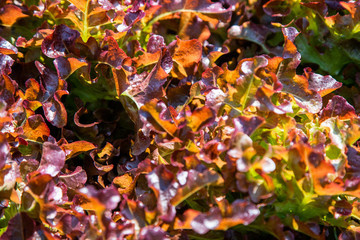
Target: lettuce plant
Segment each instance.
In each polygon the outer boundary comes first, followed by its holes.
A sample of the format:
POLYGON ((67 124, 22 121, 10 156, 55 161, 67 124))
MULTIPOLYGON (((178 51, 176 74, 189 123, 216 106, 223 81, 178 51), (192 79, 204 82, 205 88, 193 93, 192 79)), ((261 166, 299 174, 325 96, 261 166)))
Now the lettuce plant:
POLYGON ((359 99, 359 59, 357 50, 359 13, 359 1, 234 1, 100 0, 22 0, 1 3, 0 72, 0 227, 1 239, 256 239, 357 239, 360 231, 360 150, 358 140, 360 136, 359 99))

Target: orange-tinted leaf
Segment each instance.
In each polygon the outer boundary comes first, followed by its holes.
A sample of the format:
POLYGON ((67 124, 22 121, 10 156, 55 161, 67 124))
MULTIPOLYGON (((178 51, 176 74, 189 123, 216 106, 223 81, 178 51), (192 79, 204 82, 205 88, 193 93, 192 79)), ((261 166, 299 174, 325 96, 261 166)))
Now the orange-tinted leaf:
POLYGON ((86 8, 88 7, 87 4, 88 6, 88 1, 84 0, 69 0, 69 2, 70 2, 76 7, 84 13, 86 8))
POLYGON ((153 99, 141 107, 140 112, 141 115, 145 117, 145 119, 151 123, 154 127, 156 129, 160 131, 164 131, 168 133, 169 135, 174 136, 174 135, 177 130, 177 128, 175 124, 170 122, 171 121, 162 119, 160 115, 164 109, 163 103, 159 102, 158 101, 157 99, 153 99))
POLYGON ((112 157, 117 152, 116 150, 111 143, 107 142, 103 149, 97 153, 98 161, 101 162, 105 161, 112 157))
POLYGON ((16 6, 11 4, 6 4, 8 5, 4 5, 0 13, 0 20, 2 25, 7 26, 12 26, 17 20, 21 18, 28 17, 28 15, 23 14, 21 9, 20 8, 16 6))
POLYGON ((202 43, 209 38, 211 34, 209 28, 206 23, 202 20, 194 13, 191 12, 181 13, 180 24, 180 29, 178 33, 179 37, 183 40, 197 39, 202 43))
POLYGON ((128 173, 123 174, 125 175, 119 176, 113 179, 113 183, 119 187, 120 188, 124 189, 128 187, 132 183, 133 179, 128 173))
POLYGON ((31 116, 28 118, 23 126, 23 130, 24 132, 23 134, 26 139, 42 142, 46 141, 47 139, 50 134, 50 130, 44 120, 42 116, 38 114, 31 116))
POLYGON ((136 178, 134 179, 132 178, 130 174, 126 173, 124 175, 116 177, 113 180, 113 184, 117 186, 118 188, 118 192, 121 194, 130 194, 133 190, 135 187, 136 182, 136 178))
POLYGON ((119 97, 124 91, 126 91, 130 85, 129 80, 129 76, 128 72, 123 69, 120 69, 112 68, 112 70, 115 86, 116 91, 119 97))
POLYGON ((69 159, 78 155, 78 154, 92 150, 96 148, 96 146, 89 142, 85 141, 77 141, 75 142, 64 144, 60 146, 64 151, 66 154, 66 159, 69 159))
POLYGON ((100 7, 96 7, 98 8, 93 9, 90 14, 88 18, 88 24, 91 28, 91 26, 96 26, 104 24, 108 22, 109 22, 110 19, 108 15, 107 16, 107 11, 100 7))
POLYGON ((215 115, 211 108, 204 106, 204 107, 197 109, 190 113, 189 114, 186 118, 187 122, 187 126, 190 127, 191 131, 196 132, 197 132, 207 125, 212 124, 215 119, 215 115))
POLYGON ((25 99, 32 101, 34 100, 38 100, 40 96, 38 95, 42 95, 41 90, 40 84, 35 80, 35 79, 31 78, 27 80, 25 84, 26 88, 25 95, 25 99))
POLYGON ((243 109, 247 107, 251 103, 255 100, 254 97, 259 86, 263 84, 262 80, 256 75, 257 71, 267 66, 268 62, 267 58, 263 56, 257 56, 253 58, 247 58, 240 61, 237 66, 234 70, 230 70, 226 68, 223 74, 219 77, 217 82, 223 91, 228 91, 228 98, 233 101, 242 105, 243 109))
POLYGON ((41 46, 42 43, 45 38, 53 33, 54 30, 50 29, 39 29, 35 35, 34 36, 34 37, 27 41, 24 37, 19 37, 16 42, 16 46, 19 47, 27 48, 30 47, 36 47, 41 46))
POLYGON ((324 2, 309 2, 305 3, 301 2, 301 4, 316 11, 317 12, 322 16, 324 17, 327 14, 328 10, 327 4, 324 2))
POLYGON ((273 90, 265 86, 258 88, 257 92, 256 93, 256 97, 262 105, 261 104, 260 109, 265 109, 263 110, 271 111, 277 114, 282 114, 291 113, 293 112, 291 103, 289 101, 285 101, 279 106, 274 105, 271 100, 271 96, 274 94, 273 90))
POLYGON ((54 60, 54 64, 56 68, 58 76, 63 79, 65 79, 73 73, 78 69, 82 67, 88 66, 88 64, 84 59, 70 58, 59 57, 54 60))
POLYGON ((289 152, 289 161, 291 159, 293 170, 298 172, 295 176, 299 179, 304 176, 306 168, 308 167, 313 182, 313 186, 316 193, 320 195, 332 195, 341 194, 344 190, 344 183, 340 180, 333 181, 328 177, 336 174, 334 166, 328 161, 324 158, 324 154, 320 151, 315 149, 304 143, 300 143, 293 145, 289 152), (295 165, 298 164, 298 166, 295 165))
POLYGON ((173 77, 181 79, 190 75, 193 75, 195 69, 200 61, 202 53, 202 46, 200 42, 196 39, 190 40, 186 40, 184 41, 178 38, 168 46, 170 52, 172 56, 174 62, 174 66, 171 72, 171 74, 173 77))
POLYGON ((80 123, 80 117, 84 114, 88 112, 86 108, 82 107, 74 114, 74 123, 79 127, 85 128, 89 128, 94 126, 100 123, 99 121, 97 122, 92 123, 88 124, 84 124, 80 123))
POLYGON ((77 195, 75 196, 73 201, 84 209, 94 211, 102 228, 104 227, 100 219, 102 219, 104 211, 107 209, 111 210, 116 208, 120 200, 119 194, 116 188, 113 186, 97 191, 93 186, 89 185, 89 186, 82 188, 77 191, 77 195))
POLYGON ((227 22, 230 20, 232 11, 234 10, 232 4, 226 8, 219 2, 213 2, 210 0, 181 0, 176 2, 170 1, 164 1, 166 0, 160 2, 162 7, 161 10, 163 12, 167 12, 179 10, 184 10, 186 13, 186 10, 190 10, 195 13, 201 18, 205 21, 212 22, 215 26, 219 20, 223 22, 227 22))

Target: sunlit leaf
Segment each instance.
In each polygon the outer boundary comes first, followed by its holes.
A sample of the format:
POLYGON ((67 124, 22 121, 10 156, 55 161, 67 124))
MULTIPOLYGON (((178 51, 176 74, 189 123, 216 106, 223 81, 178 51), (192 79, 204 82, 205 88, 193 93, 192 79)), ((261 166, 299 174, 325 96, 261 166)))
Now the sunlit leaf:
POLYGON ((26 123, 22 126, 24 133, 25 134, 23 134, 25 138, 30 140, 42 142, 46 141, 50 134, 50 130, 44 120, 42 116, 38 114, 31 116, 26 120, 26 123))
POLYGON ((58 76, 63 79, 65 79, 68 77, 78 69, 82 67, 88 66, 88 63, 81 59, 73 58, 67 58, 67 59, 63 57, 58 57, 54 60, 54 64, 56 68, 58 76))
POLYGON ((340 96, 336 95, 331 99, 330 99, 327 105, 320 113, 320 117, 322 121, 328 118, 334 117, 338 117, 340 119, 350 119, 356 117, 355 109, 347 102, 345 98, 344 98, 340 96))
POLYGON ((214 120, 214 116, 215 118, 213 111, 208 107, 204 106, 204 107, 197 109, 189 114, 186 118, 187 122, 187 126, 190 127, 191 131, 196 132, 197 132, 203 127, 207 125, 211 125, 214 120))
POLYGON ((89 151, 95 149, 96 147, 95 145, 89 142, 85 141, 77 141, 71 143, 63 144, 60 146, 64 151, 66 154, 66 159, 69 159, 76 156, 81 153, 89 151))
POLYGON ((185 200, 193 194, 194 194, 199 190, 204 187, 213 184, 221 182, 221 178, 217 173, 208 171, 201 173, 191 170, 190 171, 186 171, 178 173, 177 176, 178 182, 180 183, 180 187, 177 190, 177 192, 175 196, 171 199, 171 203, 175 206, 179 205, 181 202, 185 200))
POLYGON ((42 150, 42 155, 39 168, 38 169, 39 172, 43 174, 48 174, 53 177, 59 174, 65 163, 65 153, 60 147, 55 144, 49 142, 45 142, 43 145, 42 150))
POLYGON ((168 49, 173 59, 174 64, 170 74, 172 76, 181 79, 190 75, 193 75, 195 69, 201 58, 202 51, 202 47, 200 42, 196 39, 183 41, 177 37, 176 41, 175 41, 168 46, 168 49))
POLYGON ((3 6, 1 10, 0 17, 1 24, 5 26, 12 26, 15 22, 16 24, 17 20, 23 18, 28 17, 28 15, 24 14, 21 9, 21 8, 12 4, 7 4, 3 6))
POLYGON ((176 125, 167 120, 161 118, 160 114, 165 110, 163 104, 155 99, 153 99, 141 107, 140 112, 141 115, 145 117, 147 121, 151 122, 156 129, 161 131, 165 131, 173 137, 177 129, 176 125))

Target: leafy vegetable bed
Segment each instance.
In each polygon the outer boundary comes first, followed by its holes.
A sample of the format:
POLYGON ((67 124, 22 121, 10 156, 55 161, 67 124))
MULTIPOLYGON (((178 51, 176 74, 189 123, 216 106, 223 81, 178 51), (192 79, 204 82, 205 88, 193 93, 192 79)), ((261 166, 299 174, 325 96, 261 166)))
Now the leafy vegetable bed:
POLYGON ((0 182, 1 214, 0 225, 1 239, 274 239, 360 239, 360 118, 360 1, 252 0, 245 1, 225 0, 157 0, 30 0, 16 1, 0 1, 0 182))

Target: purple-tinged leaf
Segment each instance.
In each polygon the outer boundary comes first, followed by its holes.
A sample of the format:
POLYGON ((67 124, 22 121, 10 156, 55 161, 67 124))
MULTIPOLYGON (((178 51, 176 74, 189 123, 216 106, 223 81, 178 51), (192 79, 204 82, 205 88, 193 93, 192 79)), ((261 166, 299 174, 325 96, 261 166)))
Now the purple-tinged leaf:
POLYGON ((273 104, 271 100, 271 96, 272 96, 274 92, 270 89, 265 86, 257 89, 256 96, 257 100, 261 103, 260 110, 271 111, 277 114, 281 114, 292 113, 293 111, 291 103, 289 101, 285 101, 280 105, 278 106, 273 104))
POLYGON ((45 142, 43 145, 42 152, 42 156, 38 170, 40 173, 44 174, 48 174, 53 177, 54 177, 59 174, 65 163, 65 158, 66 156, 64 151, 57 145, 49 142, 45 142))
POLYGON ((206 21, 210 21, 215 25, 219 20, 226 23, 230 21, 232 12, 235 6, 235 2, 231 1, 228 8, 224 8, 221 2, 213 2, 209 0, 194 1, 194 0, 190 1, 184 0, 177 1, 175 2, 162 0, 160 3, 162 7, 161 10, 163 12, 169 12, 179 10, 191 10, 195 13, 199 15, 199 17, 204 19, 206 21))
POLYGON ((13 65, 14 61, 10 56, 2 54, 0 54, 0 73, 5 74, 10 74, 11 72, 11 66, 13 65))
POLYGON ((117 31, 120 32, 126 32, 130 30, 134 24, 141 20, 146 15, 144 11, 138 10, 136 11, 130 11, 124 16, 124 20, 121 24, 116 26, 117 31))
POLYGON ((308 75, 309 85, 309 89, 315 90, 317 92, 323 97, 324 96, 341 87, 342 83, 337 81, 332 77, 329 75, 323 76, 319 74, 314 73, 310 71, 304 71, 306 76, 307 75, 308 75))
POLYGON ((54 97, 47 101, 47 102, 43 103, 43 108, 46 119, 54 126, 60 128, 64 127, 67 123, 67 113, 65 107, 61 101, 60 100, 63 95, 68 94, 69 94, 68 91, 64 90, 58 90, 57 92, 56 90, 54 97))
POLYGON ((139 240, 166 240, 171 238, 168 238, 166 232, 159 227, 153 227, 149 226, 149 227, 142 228, 139 235, 139 240))
POLYGON ((58 77, 64 79, 65 79, 68 77, 78 69, 82 67, 88 66, 88 64, 84 59, 70 58, 59 57, 54 60, 54 64, 56 68, 58 77))
POLYGON ((283 0, 271 0, 267 2, 267 3, 263 5, 263 9, 265 13, 273 17, 282 17, 286 16, 290 14, 291 10, 290 6, 289 6, 287 1, 283 0))
POLYGON ((346 172, 350 177, 354 177, 359 178, 360 176, 360 155, 358 151, 354 148, 350 146, 348 146, 347 157, 347 161, 346 172))
POLYGON ((179 204, 198 191, 203 188, 210 185, 222 182, 220 175, 215 172, 210 171, 206 170, 203 172, 199 172, 192 169, 188 171, 183 171, 177 174, 176 178, 180 185, 177 191, 175 196, 171 199, 171 203, 175 206, 179 205, 179 204))
POLYGON ((349 104, 346 100, 346 99, 340 96, 336 95, 329 100, 329 101, 327 105, 324 109, 322 109, 320 113, 320 117, 321 121, 323 121, 329 118, 333 117, 337 117, 340 119, 344 120, 353 118, 357 116, 355 112, 355 111, 354 107, 349 104))
POLYGON ((80 35, 78 31, 70 29, 70 28, 65 25, 61 24, 62 25, 57 26, 52 34, 46 37, 43 41, 41 48, 43 53, 47 56, 51 58, 55 58, 63 56, 65 56, 69 53, 77 53, 77 49, 75 47, 75 41, 80 35))
POLYGON ((353 206, 346 200, 339 200, 341 201, 336 201, 334 208, 334 217, 337 218, 341 217, 342 216, 347 216, 351 215, 353 208, 353 206))
POLYGON ((154 53, 160 50, 165 47, 166 47, 166 45, 163 37, 160 35, 153 34, 149 39, 147 45, 147 52, 152 53, 154 53))
POLYGON ((210 90, 206 95, 206 100, 205 104, 206 106, 211 108, 216 112, 218 111, 223 104, 225 99, 226 99, 226 95, 222 90, 218 89, 214 89, 210 90))
POLYGON ((0 133, 0 169, 1 169, 5 166, 6 162, 10 160, 11 158, 10 151, 10 147, 8 143, 4 134, 2 133, 0 133))
MULTIPOLYGON (((101 190, 97 190, 92 186, 90 185, 85 187, 78 190, 80 194, 81 192, 82 197, 88 198, 88 202, 84 201, 85 206, 84 209, 94 210, 98 211, 99 209, 101 212, 101 207, 98 205, 101 205, 107 209, 113 210, 117 207, 120 201, 120 196, 117 190, 113 185, 110 187, 101 190)), ((79 199, 80 201, 81 203, 81 199, 79 199)))
POLYGON ((13 54, 17 54, 18 52, 17 48, 3 38, 1 36, 0 39, 0 53, 6 55, 13 54))
MULTIPOLYGON (((84 234, 85 231, 86 233, 87 221, 81 221, 84 219, 78 219, 80 218, 74 215, 65 213, 58 221, 59 221, 57 225, 56 224, 56 228, 61 230, 63 232, 68 236, 72 238, 77 238, 84 234)), ((52 213, 48 214, 51 215, 51 214, 52 213)))
POLYGON ((41 62, 36 61, 35 64, 37 68, 41 75, 41 78, 45 88, 49 93, 50 96, 53 96, 56 91, 58 90, 60 83, 59 84, 59 79, 56 73, 55 73, 51 70, 45 66, 40 63, 41 62))
POLYGON ((173 173, 167 169, 165 165, 159 165, 151 172, 146 176, 148 183, 150 187, 154 192, 157 198, 157 208, 161 215, 161 218, 165 221, 170 222, 174 219, 176 211, 174 206, 170 202, 173 197, 176 196, 176 192, 179 184, 175 181, 175 177, 173 173))
POLYGON ((140 130, 139 130, 136 135, 134 144, 132 146, 131 150, 131 154, 137 156, 146 151, 146 150, 150 145, 152 139, 149 137, 145 136, 143 132, 140 130))
POLYGON ((269 50, 266 46, 265 43, 267 36, 271 33, 269 29, 264 25, 256 24, 252 22, 248 21, 249 22, 244 22, 241 26, 235 25, 231 26, 231 27, 228 31, 228 37, 231 38, 239 39, 248 41, 253 42, 261 46, 265 52, 269 52, 269 50))
POLYGON ((301 2, 300 4, 314 10, 320 14, 320 15, 324 17, 327 14, 328 10, 327 4, 323 1, 318 1, 320 2, 301 2))
POLYGON ((65 183, 67 187, 69 187, 73 189, 78 189, 83 187, 87 180, 87 175, 84 169, 83 169, 79 166, 77 166, 73 173, 61 175, 60 174, 59 178, 61 181, 65 183))
POLYGON ((104 41, 108 44, 108 46, 107 50, 103 50, 100 55, 100 61, 101 61, 110 65, 111 66, 116 69, 120 69, 125 65, 131 65, 131 60, 122 49, 119 48, 118 44, 114 38, 109 36, 107 37, 106 37, 104 41))
POLYGON ((262 117, 256 116, 250 117, 244 116, 240 116, 234 119, 233 118, 233 122, 236 132, 242 132, 248 135, 249 136, 258 128, 264 123, 264 119, 262 117))
POLYGON ((168 75, 161 66, 162 62, 162 53, 159 60, 150 73, 145 77, 147 78, 142 78, 143 75, 139 75, 135 74, 130 79, 130 85, 127 91, 130 95, 134 97, 138 104, 141 106, 153 99, 161 99, 164 94, 163 85, 166 81, 168 75))
POLYGON ((230 205, 226 200, 219 203, 219 208, 215 207, 211 208, 208 213, 202 213, 195 217, 191 222, 191 226, 195 232, 200 234, 204 234, 211 230, 226 230, 234 226, 241 224, 247 225, 251 223, 260 215, 260 211, 257 206, 245 200, 236 200, 230 205))
POLYGON ((35 221, 31 218, 24 212, 20 212, 22 213, 17 213, 8 223, 7 229, 6 230, 0 238, 1 240, 14 239, 19 239, 28 240, 33 239, 33 235, 35 231, 35 221))

